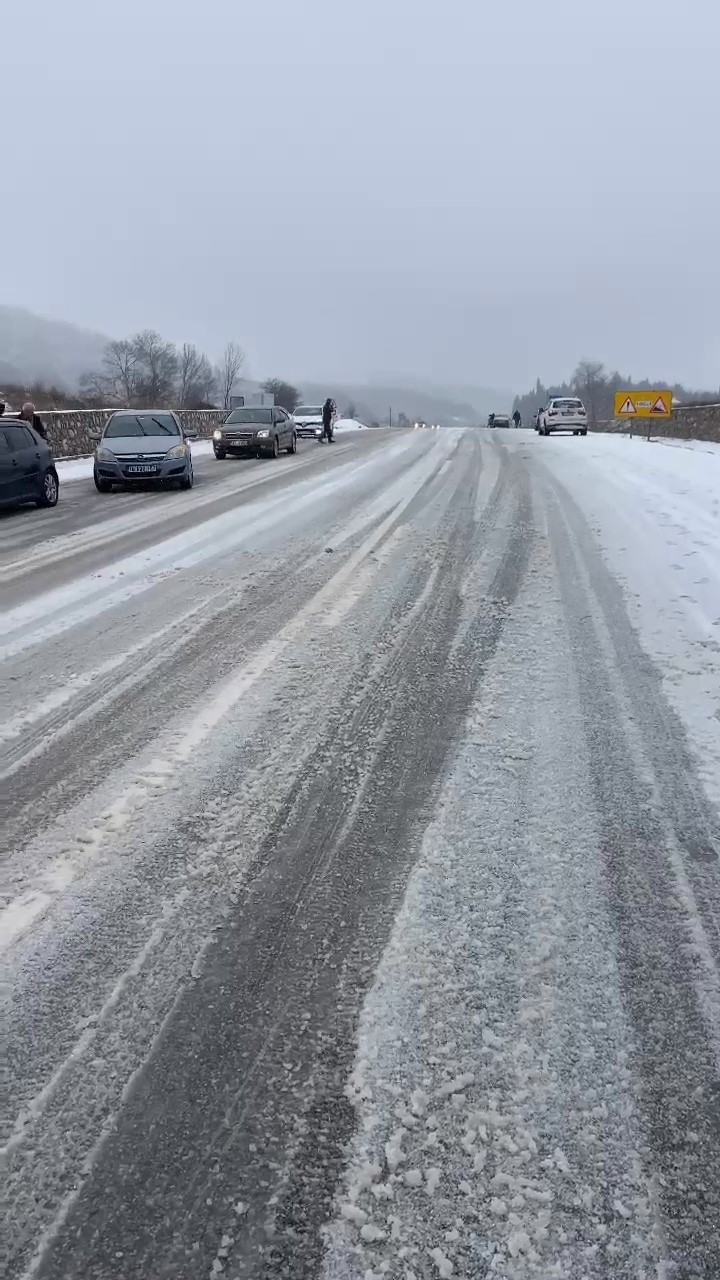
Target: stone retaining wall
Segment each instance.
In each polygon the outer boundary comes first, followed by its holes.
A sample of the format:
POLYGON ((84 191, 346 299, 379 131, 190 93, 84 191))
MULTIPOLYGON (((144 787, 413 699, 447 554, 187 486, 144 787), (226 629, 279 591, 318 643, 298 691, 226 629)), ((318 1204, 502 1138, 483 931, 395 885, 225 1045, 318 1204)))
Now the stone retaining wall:
MULTIPOLYGON (((112 409, 102 410, 71 410, 41 412, 40 417, 46 428, 48 439, 56 458, 80 457, 89 455, 94 451, 95 445, 90 434, 102 431, 112 409)), ((223 422, 227 415, 225 410, 179 410, 178 416, 182 424, 187 430, 196 432, 200 438, 209 438, 216 426, 223 422)))

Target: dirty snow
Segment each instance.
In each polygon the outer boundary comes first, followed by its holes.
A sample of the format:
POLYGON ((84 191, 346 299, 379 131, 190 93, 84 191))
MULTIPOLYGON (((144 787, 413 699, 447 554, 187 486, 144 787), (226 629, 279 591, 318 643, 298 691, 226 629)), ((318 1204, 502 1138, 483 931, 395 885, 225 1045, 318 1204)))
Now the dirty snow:
POLYGON ((567 665, 558 661, 558 642, 564 631, 561 607, 539 559, 473 714, 446 784, 361 1018, 357 1057, 346 1091, 357 1117, 335 1219, 327 1231, 324 1280, 360 1280, 371 1273, 402 1280, 443 1276, 605 1280, 610 1276, 654 1277, 655 1226, 629 1067, 632 1034, 625 1016, 604 889, 602 850, 586 782, 589 763, 579 727, 576 695, 567 665), (382 1232, 373 1238, 357 1229, 359 1221, 382 1232))

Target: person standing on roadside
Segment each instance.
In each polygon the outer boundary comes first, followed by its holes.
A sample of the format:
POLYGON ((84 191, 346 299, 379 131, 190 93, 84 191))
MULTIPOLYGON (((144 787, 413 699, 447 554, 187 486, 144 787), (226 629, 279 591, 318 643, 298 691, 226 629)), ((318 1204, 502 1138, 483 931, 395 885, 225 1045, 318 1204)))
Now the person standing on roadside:
POLYGON ((321 440, 327 438, 328 442, 333 442, 333 425, 336 414, 336 408, 334 400, 328 397, 324 403, 322 413, 323 430, 321 440))
POLYGON ((6 402, 0 396, 0 418, 5 414, 6 402))
POLYGON ((36 411, 33 403, 28 401, 23 404, 22 409, 19 415, 20 419, 28 423, 43 440, 47 441, 47 435, 45 427, 36 411))

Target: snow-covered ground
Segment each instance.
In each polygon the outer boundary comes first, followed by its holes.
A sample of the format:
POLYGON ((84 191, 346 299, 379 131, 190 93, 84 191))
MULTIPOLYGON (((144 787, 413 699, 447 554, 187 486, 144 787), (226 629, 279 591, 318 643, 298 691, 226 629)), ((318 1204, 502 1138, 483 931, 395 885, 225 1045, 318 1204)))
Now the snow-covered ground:
MULTIPOLYGON (((345 1090, 357 1116, 333 1223, 326 1232, 325 1280, 366 1280, 501 1276, 509 1280, 611 1280, 704 1275, 718 1244, 693 1244, 669 1227, 666 1183, 705 1184, 716 1176, 691 1150, 695 1141, 720 1154, 709 1098, 720 1075, 720 983, 717 939, 720 808, 706 809, 695 836, 689 811, 702 800, 673 795, 688 762, 668 748, 662 705, 618 609, 613 580, 625 589, 625 606, 688 734, 700 777, 716 806, 720 795, 720 448, 665 448, 615 437, 543 440, 510 438, 512 457, 531 465, 537 535, 527 583, 511 611, 498 651, 474 706, 361 1018, 356 1059, 345 1090), (643 1081, 637 1059, 650 1052, 653 1072, 670 1072, 680 1027, 655 1038, 637 1000, 641 969, 653 954, 659 969, 651 1018, 671 1021, 685 998, 679 976, 662 951, 675 945, 696 957, 686 1026, 701 1024, 696 1111, 668 1158, 642 1111, 655 1085, 643 1081), (649 865, 666 868, 678 914, 657 931, 658 902, 632 825, 646 823, 649 865), (612 575, 604 587, 595 564, 592 535, 612 575), (577 736, 587 698, 597 703, 584 738, 577 736), (624 875, 641 882, 641 897, 624 899, 624 875), (641 950, 638 968, 625 953, 627 943, 641 950), (701 847, 707 868, 693 867, 701 847), (667 812, 655 829, 652 810, 667 812), (611 757, 625 755, 619 775, 611 757)), ((673 1109, 684 1111, 685 1085, 667 1080, 664 1122, 676 1132, 673 1109)))
POLYGON ((9 1280, 148 1280, 227 1276, 231 1280, 436 1280, 716 1280, 720 1243, 720 977, 717 771, 719 686, 718 451, 601 437, 540 439, 531 433, 346 431, 334 449, 308 448, 275 464, 199 462, 194 492, 98 495, 91 484, 69 484, 58 508, 4 517, 0 563, 7 606, 0 627, 5 722, 0 735, 7 842, 0 929, 8 1019, 6 1150, 13 1219, 9 1280))
POLYGON ((349 418, 337 418, 335 424, 335 430, 340 432, 353 431, 364 429, 364 424, 355 419, 349 418))
POLYGON ((628 611, 649 655, 658 662, 668 697, 687 729, 705 785, 720 806, 720 445, 709 442, 651 441, 608 435, 592 435, 580 442, 571 437, 537 438, 546 467, 578 505, 593 530, 610 568, 625 588, 628 611))

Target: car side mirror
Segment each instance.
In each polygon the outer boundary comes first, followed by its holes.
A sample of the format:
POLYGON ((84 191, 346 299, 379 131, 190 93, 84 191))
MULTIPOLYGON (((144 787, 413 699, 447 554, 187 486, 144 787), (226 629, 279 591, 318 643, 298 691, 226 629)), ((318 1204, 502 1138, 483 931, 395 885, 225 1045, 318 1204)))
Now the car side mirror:
POLYGON ((187 430, 183 432, 183 433, 186 440, 192 441, 197 440, 198 436, 197 431, 191 430, 187 430))
POLYGON ((89 439, 94 442, 99 442, 101 439, 101 433, 97 431, 91 431, 87 434, 89 434, 89 439))

